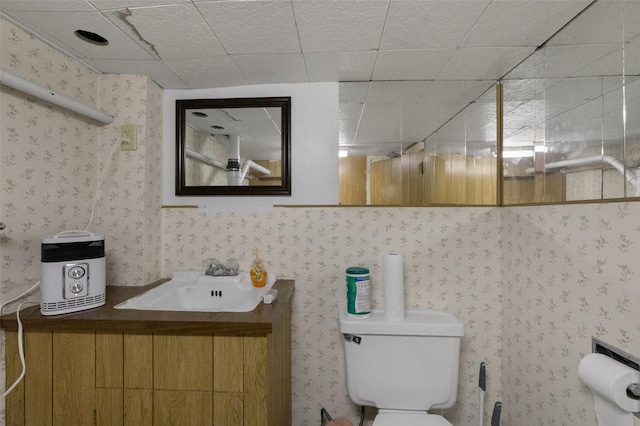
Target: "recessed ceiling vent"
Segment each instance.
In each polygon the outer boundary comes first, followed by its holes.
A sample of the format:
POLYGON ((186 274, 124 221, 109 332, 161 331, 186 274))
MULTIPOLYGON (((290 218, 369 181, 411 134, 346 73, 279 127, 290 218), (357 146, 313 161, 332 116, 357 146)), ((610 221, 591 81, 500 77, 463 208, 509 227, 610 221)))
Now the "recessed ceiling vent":
POLYGON ((89 31, 81 30, 76 30, 75 35, 82 40, 89 43, 101 46, 106 46, 109 44, 108 40, 98 34, 89 31))

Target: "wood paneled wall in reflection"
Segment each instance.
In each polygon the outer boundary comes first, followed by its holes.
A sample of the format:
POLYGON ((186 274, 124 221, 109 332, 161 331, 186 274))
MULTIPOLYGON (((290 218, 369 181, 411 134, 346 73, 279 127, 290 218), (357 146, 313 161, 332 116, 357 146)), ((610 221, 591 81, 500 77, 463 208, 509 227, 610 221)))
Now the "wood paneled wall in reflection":
MULTIPOLYGON (((428 205, 447 204, 470 205, 497 205, 497 158, 470 157, 460 154, 448 154, 428 155, 425 160, 424 152, 420 151, 391 159, 375 161, 370 164, 369 177, 370 205, 428 205)), ((349 157, 340 159, 340 205, 364 205, 366 201, 366 157, 349 157)))
POLYGON ((402 204, 415 206, 424 204, 424 151, 417 152, 406 154, 402 156, 402 204))
POLYGON ((402 157, 398 157, 391 159, 378 161, 371 163, 370 172, 370 205, 402 205, 402 157))
POLYGON ((277 186, 282 185, 281 171, 282 169, 280 160, 275 161, 263 160, 254 160, 255 163, 271 171, 271 175, 266 175, 254 169, 250 169, 248 173, 252 174, 255 178, 249 180, 249 186, 277 186))
POLYGON ((468 157, 462 154, 435 154, 426 156, 425 179, 425 205, 439 204, 484 205, 495 205, 497 201, 497 159, 493 157, 468 157))
POLYGON ((367 158, 363 156, 359 157, 344 157, 339 159, 339 201, 341 205, 365 205, 367 201, 367 158))

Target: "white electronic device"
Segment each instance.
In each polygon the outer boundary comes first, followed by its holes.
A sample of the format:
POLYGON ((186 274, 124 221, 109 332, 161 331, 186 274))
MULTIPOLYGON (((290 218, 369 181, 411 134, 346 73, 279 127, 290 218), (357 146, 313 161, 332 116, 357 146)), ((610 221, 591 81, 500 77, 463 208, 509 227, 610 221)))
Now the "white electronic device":
POLYGON ((41 239, 41 302, 40 306, 42 315, 53 315, 80 311, 104 305, 106 301, 106 269, 104 236, 86 231, 79 231, 75 230, 62 232, 52 236, 46 236, 41 239))

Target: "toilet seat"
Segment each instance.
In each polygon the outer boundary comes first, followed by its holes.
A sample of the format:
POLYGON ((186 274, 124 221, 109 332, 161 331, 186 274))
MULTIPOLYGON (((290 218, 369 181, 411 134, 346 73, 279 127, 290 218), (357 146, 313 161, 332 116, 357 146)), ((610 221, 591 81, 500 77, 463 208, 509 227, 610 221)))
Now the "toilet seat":
POLYGON ((453 426, 445 418, 439 415, 429 414, 425 412, 405 412, 398 410, 379 410, 378 414, 374 419, 372 426, 453 426))

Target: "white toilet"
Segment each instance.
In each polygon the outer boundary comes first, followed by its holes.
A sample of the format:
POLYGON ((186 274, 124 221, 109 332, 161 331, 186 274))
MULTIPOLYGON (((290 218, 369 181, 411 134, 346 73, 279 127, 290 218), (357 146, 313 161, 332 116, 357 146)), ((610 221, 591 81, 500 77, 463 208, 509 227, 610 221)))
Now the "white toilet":
POLYGON ((451 407, 456 402, 461 338, 464 334, 462 322, 449 313, 430 310, 407 310, 404 321, 390 321, 386 319, 382 310, 374 310, 370 319, 349 319, 344 311, 339 313, 340 331, 344 336, 345 359, 348 390, 351 400, 358 405, 378 407, 378 413, 372 426, 452 426, 443 416, 430 414, 426 410, 451 407))

